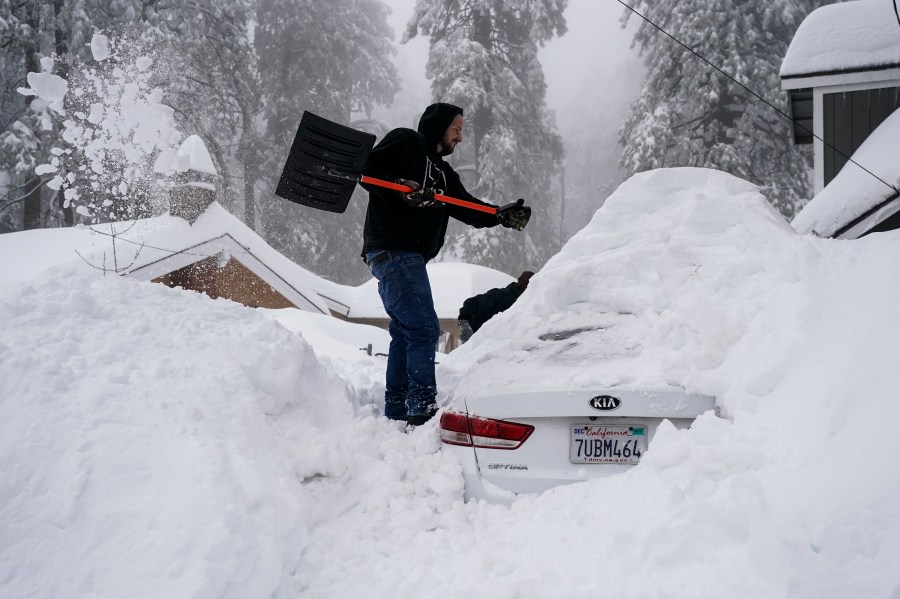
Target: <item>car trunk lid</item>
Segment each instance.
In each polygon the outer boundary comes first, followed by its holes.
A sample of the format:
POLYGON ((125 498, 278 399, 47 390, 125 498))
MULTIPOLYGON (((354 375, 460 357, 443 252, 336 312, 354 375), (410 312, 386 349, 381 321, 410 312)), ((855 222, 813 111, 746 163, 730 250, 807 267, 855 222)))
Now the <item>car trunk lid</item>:
POLYGON ((503 419, 557 417, 566 416, 570 417, 693 418, 715 408, 715 398, 707 395, 688 393, 679 388, 651 389, 595 388, 579 390, 565 389, 483 394, 466 397, 465 403, 470 414, 490 418, 503 419))

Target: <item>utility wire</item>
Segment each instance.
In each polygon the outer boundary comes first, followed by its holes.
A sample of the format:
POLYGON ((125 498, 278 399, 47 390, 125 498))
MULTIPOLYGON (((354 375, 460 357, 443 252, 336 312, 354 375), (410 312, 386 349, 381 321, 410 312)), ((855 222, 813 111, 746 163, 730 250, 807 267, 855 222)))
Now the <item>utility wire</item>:
POLYGON ((896 17, 898 22, 898 26, 900 26, 900 12, 898 12, 898 9, 897 0, 893 0, 893 5, 896 17))
MULTIPOLYGON (((697 57, 711 67, 764 103, 781 115, 839 154, 848 161, 855 165, 882 183, 895 192, 900 194, 900 190, 860 164, 849 156, 798 122, 758 93, 737 80, 728 73, 685 44, 641 13, 627 4, 622 0, 615 0, 620 4, 697 57)), ((898 23, 900 23, 900 13, 898 13, 898 23)), ((894 0, 896 13, 896 0, 894 0)))

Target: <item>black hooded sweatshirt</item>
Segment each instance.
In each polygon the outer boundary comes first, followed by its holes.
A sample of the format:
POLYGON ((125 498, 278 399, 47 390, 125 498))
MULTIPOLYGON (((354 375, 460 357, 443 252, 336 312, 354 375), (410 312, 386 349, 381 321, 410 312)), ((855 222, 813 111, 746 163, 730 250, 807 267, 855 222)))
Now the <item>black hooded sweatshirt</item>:
MULTIPOLYGON (((457 114, 462 114, 462 109, 451 104, 437 103, 428 107, 420 119, 417 132, 404 127, 392 130, 373 148, 363 170, 366 175, 392 182, 399 178, 411 180, 445 195, 489 206, 466 191, 457 173, 437 153, 437 147, 447 129, 457 114)), ((442 247, 450 216, 477 228, 496 226, 498 221, 495 215, 457 206, 440 203, 431 207, 412 207, 404 202, 400 193, 371 185, 362 185, 370 192, 364 231, 364 243, 361 256, 373 250, 410 251, 421 253, 426 261, 433 259, 442 247)))

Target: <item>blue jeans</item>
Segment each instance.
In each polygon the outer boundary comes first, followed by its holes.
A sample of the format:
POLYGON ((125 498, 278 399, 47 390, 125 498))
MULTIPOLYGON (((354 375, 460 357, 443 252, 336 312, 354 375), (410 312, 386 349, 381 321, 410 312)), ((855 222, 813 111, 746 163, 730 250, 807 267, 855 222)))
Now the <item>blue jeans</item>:
POLYGON ((404 420, 409 416, 425 415, 436 410, 435 345, 441 333, 423 256, 415 252, 385 252, 373 251, 366 254, 366 260, 371 266, 372 273, 378 281, 378 291, 390 320, 389 331, 391 338, 386 371, 385 415, 391 419, 404 420))

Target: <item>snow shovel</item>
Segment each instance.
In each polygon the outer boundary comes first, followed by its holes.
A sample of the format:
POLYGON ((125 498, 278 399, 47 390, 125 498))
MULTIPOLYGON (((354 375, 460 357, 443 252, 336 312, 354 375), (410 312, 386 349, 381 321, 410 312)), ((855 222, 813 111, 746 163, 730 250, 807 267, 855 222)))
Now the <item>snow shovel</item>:
MULTIPOLYGON (((365 183, 405 193, 413 191, 411 187, 367 176, 362 174, 363 167, 375 142, 375 136, 325 119, 305 110, 275 192, 277 196, 302 205, 331 212, 341 213, 345 211, 357 183, 365 183)), ((438 201, 492 214, 497 214, 497 208, 483 205, 435 193, 434 198, 438 201)))

